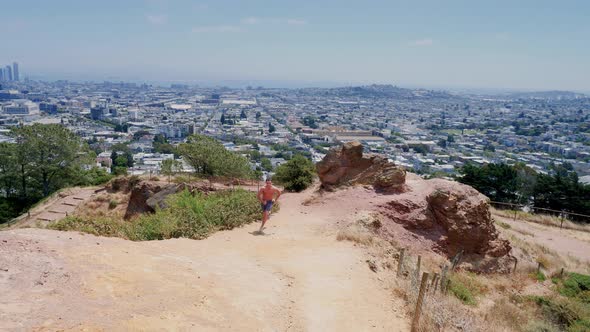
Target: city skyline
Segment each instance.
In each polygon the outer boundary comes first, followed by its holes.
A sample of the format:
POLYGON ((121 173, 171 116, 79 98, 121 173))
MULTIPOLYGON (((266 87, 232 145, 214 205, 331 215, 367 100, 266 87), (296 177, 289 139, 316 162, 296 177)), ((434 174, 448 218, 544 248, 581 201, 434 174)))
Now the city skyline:
POLYGON ((365 3, 324 1, 321 5, 306 1, 282 4, 279 9, 262 0, 245 5, 230 1, 210 2, 147 0, 121 4, 110 1, 95 3, 80 3, 69 1, 38 3, 32 1, 10 2, 0 14, 0 27, 8 33, 9 49, 3 51, 0 63, 26 63, 26 75, 32 78, 52 79, 172 82, 269 82, 278 86, 335 86, 376 83, 443 88, 487 88, 529 90, 566 90, 589 92, 590 47, 585 41, 590 25, 583 15, 590 5, 581 1, 568 1, 558 4, 547 1, 495 2, 491 4, 475 4, 465 1, 452 1, 442 4, 431 1, 402 5, 398 2, 375 2, 365 3))

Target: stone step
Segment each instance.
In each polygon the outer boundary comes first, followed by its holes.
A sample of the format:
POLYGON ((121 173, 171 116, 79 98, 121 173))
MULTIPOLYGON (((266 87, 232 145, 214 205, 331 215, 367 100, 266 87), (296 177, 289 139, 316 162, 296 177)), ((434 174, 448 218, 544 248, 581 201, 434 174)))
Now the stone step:
POLYGON ((76 208, 78 206, 72 205, 56 205, 58 206, 53 206, 48 209, 49 212, 54 213, 68 213, 73 212, 76 208))
POLYGON ((37 220, 42 221, 53 221, 61 219, 65 217, 66 216, 65 213, 44 212, 43 212, 38 216, 36 218, 37 220))

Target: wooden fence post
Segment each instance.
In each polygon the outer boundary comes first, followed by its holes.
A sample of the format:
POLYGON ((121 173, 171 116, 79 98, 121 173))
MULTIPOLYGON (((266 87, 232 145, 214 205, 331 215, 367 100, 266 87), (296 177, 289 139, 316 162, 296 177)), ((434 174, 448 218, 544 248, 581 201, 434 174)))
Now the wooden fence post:
POLYGON ((420 289, 416 305, 416 308, 414 312, 414 316, 412 322, 411 330, 412 332, 416 332, 418 331, 420 315, 421 315, 422 307, 423 302, 429 274, 426 272, 424 272, 422 278, 421 282, 420 289))
POLYGON ((417 260, 416 273, 415 271, 416 275, 416 279, 417 278, 420 276, 421 262, 421 255, 419 255, 417 260))
POLYGON ((561 215, 560 229, 564 228, 563 227, 564 215, 565 215, 564 210, 562 210, 561 215))
POLYGON ((398 263, 397 276, 398 277, 402 274, 403 270, 403 262, 406 248, 402 248, 400 254, 398 263))
POLYGON ((437 291, 436 290, 436 289, 438 278, 439 277, 438 273, 434 273, 433 277, 428 289, 429 290, 433 287, 434 287, 433 292, 437 291))
POLYGON ((441 278, 440 283, 441 289, 441 293, 444 293, 444 289, 446 281, 448 268, 448 265, 445 265, 441 273, 441 278))
POLYGON ((515 258, 514 267, 512 273, 515 273, 516 271, 518 260, 515 256, 515 258))
POLYGON ((456 267, 460 261, 462 257, 463 251, 464 250, 461 250, 454 256, 451 262, 452 266, 451 267, 451 271, 453 271, 456 267))

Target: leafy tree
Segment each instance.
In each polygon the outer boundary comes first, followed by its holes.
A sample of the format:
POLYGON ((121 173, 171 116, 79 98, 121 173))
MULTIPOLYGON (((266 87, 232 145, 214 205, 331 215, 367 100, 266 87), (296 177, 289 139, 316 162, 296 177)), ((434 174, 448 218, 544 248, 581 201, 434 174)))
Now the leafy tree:
POLYGON ((316 118, 312 116, 307 116, 303 118, 303 124, 313 129, 317 129, 318 127, 316 118))
POLYGON ((128 124, 117 124, 114 129, 116 132, 120 132, 127 133, 128 129, 128 124))
POLYGON ((20 151, 26 151, 28 162, 32 169, 31 176, 41 184, 43 197, 49 195, 51 191, 59 188, 63 178, 59 176, 72 167, 79 166, 78 160, 80 156, 78 154, 82 148, 82 143, 76 135, 61 125, 57 124, 44 125, 40 124, 20 127, 13 129, 12 133, 20 146, 20 151))
POLYGON ((472 164, 467 164, 461 169, 462 177, 458 178, 460 182, 470 185, 488 197, 493 201, 508 202, 515 202, 517 197, 517 173, 515 169, 506 164, 489 164, 479 167, 472 164))
POLYGON ((560 166, 556 166, 554 175, 543 174, 539 174, 534 187, 533 200, 535 206, 557 210, 563 210, 577 213, 590 215, 590 186, 580 183, 576 171, 568 171, 567 167, 560 166))
POLYGON ((182 164, 183 163, 178 160, 170 159, 165 159, 167 160, 163 160, 161 166, 161 173, 168 176, 168 181, 170 184, 171 180, 171 176, 178 172, 182 171, 182 164))
POLYGON ((221 124, 226 124, 226 118, 224 112, 221 116, 220 120, 221 124))
POLYGON ((261 161, 261 167, 266 171, 272 171, 273 168, 270 159, 266 158, 262 158, 261 161))
POLYGON ((313 183, 313 179, 315 175, 315 168, 313 163, 308 159, 301 155, 295 155, 292 159, 278 167, 275 174, 274 179, 277 183, 282 184, 286 190, 291 191, 299 192, 306 189, 313 183))
POLYGON ((256 120, 260 120, 261 116, 261 112, 260 111, 256 112, 256 116, 255 114, 256 120))
POLYGON ((201 135, 193 135, 188 138, 187 143, 183 143, 179 145, 178 149, 180 153, 185 159, 195 170, 197 174, 208 176, 248 177, 250 177, 251 173, 248 160, 241 156, 228 150, 219 142, 212 138, 201 135))
POLYGON ((0 194, 4 194, 4 196, 8 197, 12 196, 16 193, 18 184, 18 167, 16 155, 16 151, 17 145, 10 143, 4 142, 0 144, 0 187, 1 189, 0 194))
POLYGON ((247 117, 247 115, 244 109, 242 109, 240 116, 241 119, 246 119, 247 117))
POLYGON ((256 161, 260 161, 261 159, 261 155, 259 151, 258 150, 254 150, 250 152, 250 156, 251 160, 256 161))
POLYGON ((275 126, 271 123, 269 121, 269 133, 272 133, 276 131, 276 130, 275 126))

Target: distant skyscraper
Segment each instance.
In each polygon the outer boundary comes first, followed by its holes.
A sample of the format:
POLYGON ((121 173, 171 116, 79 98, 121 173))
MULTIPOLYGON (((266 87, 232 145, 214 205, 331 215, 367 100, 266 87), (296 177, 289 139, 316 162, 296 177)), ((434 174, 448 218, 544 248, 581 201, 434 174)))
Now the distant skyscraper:
POLYGON ((4 81, 4 69, 2 68, 0 68, 0 82, 4 81))
POLYGON ((11 81, 13 80, 12 71, 11 67, 9 65, 5 67, 5 80, 7 81, 11 81))
POLYGON ((13 80, 15 81, 19 81, 19 69, 18 64, 19 63, 15 62, 13 64, 13 80))

